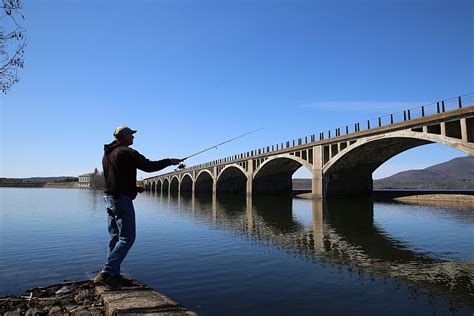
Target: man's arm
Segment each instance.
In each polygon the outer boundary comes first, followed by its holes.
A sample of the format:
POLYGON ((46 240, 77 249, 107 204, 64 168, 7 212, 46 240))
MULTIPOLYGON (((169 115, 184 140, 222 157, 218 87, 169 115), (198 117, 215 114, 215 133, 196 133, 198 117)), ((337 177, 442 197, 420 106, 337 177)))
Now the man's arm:
POLYGON ((180 159, 170 158, 165 159, 156 161, 152 161, 148 159, 136 151, 134 151, 134 157, 133 157, 136 167, 141 170, 147 172, 153 172, 158 171, 169 166, 179 164, 181 160, 180 159))

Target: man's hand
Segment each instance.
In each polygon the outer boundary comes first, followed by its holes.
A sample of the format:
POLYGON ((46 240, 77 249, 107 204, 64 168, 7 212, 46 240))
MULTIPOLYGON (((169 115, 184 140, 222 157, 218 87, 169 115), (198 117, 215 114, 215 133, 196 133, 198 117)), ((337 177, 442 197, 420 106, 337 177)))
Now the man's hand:
POLYGON ((169 158, 171 165, 177 165, 181 163, 182 159, 170 158, 169 158))

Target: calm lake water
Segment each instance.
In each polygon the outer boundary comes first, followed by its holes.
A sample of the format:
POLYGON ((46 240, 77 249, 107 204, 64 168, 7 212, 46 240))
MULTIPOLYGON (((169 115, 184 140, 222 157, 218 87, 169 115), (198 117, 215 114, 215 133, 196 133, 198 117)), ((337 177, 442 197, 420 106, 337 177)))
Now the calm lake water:
MULTIPOLYGON (((472 315, 474 308, 474 210, 465 208, 422 206, 373 202, 368 200, 315 201, 289 198, 201 197, 165 195, 144 193, 135 200, 137 219, 137 240, 122 267, 124 273, 143 282, 202 315, 381 315, 451 315, 472 315)), ((102 192, 76 189, 44 189, 0 188, 0 295, 21 294, 30 287, 60 282, 65 279, 92 278, 104 263, 108 238, 102 192)))

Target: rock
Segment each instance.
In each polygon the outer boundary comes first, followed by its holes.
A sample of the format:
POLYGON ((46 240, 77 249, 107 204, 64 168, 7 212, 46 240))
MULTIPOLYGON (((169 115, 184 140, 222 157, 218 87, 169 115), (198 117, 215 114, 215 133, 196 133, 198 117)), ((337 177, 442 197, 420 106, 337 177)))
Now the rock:
POLYGON ((26 316, 32 316, 45 315, 45 313, 41 310, 37 308, 33 307, 33 308, 28 309, 25 315, 26 316))
POLYGON ((52 306, 49 311, 48 314, 51 315, 63 315, 63 313, 61 311, 61 307, 59 306, 52 306))
POLYGON ((104 315, 104 313, 103 309, 99 308, 90 308, 89 311, 92 315, 93 316, 100 316, 104 315))
POLYGON ((55 294, 64 294, 72 292, 74 290, 72 286, 67 285, 60 288, 60 289, 55 292, 55 294))
POLYGON ((89 292, 88 290, 82 290, 77 293, 74 298, 75 302, 79 304, 80 303, 84 302, 88 297, 90 293, 89 292))
POLYGON ((23 314, 24 314, 24 312, 19 310, 15 311, 9 311, 3 314, 5 316, 19 316, 23 314))
POLYGON ((90 316, 92 315, 91 312, 89 312, 86 306, 80 306, 70 311, 71 315, 82 316, 90 316))

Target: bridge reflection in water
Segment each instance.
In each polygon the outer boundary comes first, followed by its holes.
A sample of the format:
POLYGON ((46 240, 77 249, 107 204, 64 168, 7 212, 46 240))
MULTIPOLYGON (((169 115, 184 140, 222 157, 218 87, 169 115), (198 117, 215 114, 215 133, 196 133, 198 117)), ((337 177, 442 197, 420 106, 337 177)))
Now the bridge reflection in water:
POLYGON ((253 240, 263 242, 301 255, 311 260, 338 266, 356 274, 374 275, 395 280, 409 286, 414 296, 420 293, 448 298, 453 306, 474 308, 473 294, 474 290, 474 262, 453 262, 437 258, 429 253, 414 250, 404 242, 397 240, 397 236, 391 236, 381 228, 374 224, 374 202, 368 199, 358 200, 318 200, 304 201, 304 205, 312 205, 312 211, 305 212, 303 222, 294 215, 294 203, 300 200, 289 197, 280 197, 224 196, 192 194, 175 194, 149 193, 164 201, 175 205, 180 212, 190 212, 191 215, 246 235, 253 240))

